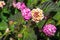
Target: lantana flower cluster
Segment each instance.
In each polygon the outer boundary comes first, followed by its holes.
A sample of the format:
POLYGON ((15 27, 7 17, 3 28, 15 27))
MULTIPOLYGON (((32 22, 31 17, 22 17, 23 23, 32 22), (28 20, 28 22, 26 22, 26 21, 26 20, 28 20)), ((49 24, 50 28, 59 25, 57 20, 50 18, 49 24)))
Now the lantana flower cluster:
MULTIPOLYGON (((17 2, 13 2, 13 7, 14 7, 21 11, 23 18, 27 21, 31 19, 32 17, 32 21, 36 22, 37 23, 43 19, 44 17, 43 10, 42 10, 39 8, 34 9, 30 10, 22 1, 22 3, 20 2, 15 3, 17 2)), ((54 25, 50 24, 46 24, 43 28, 44 29, 42 29, 44 33, 48 36, 54 36, 54 34, 55 34, 57 29, 54 25)))
POLYGON ((22 15, 23 17, 26 21, 30 19, 31 17, 31 10, 28 8, 27 8, 25 4, 20 2, 16 2, 18 3, 13 3, 13 6, 18 9, 21 10, 22 15))
POLYGON ((38 8, 37 9, 33 9, 31 12, 33 22, 34 21, 37 23, 43 19, 44 17, 43 10, 42 10, 38 8))
POLYGON ((2 9, 5 4, 5 2, 4 1, 0 1, 0 6, 2 9))
POLYGON ((26 20, 30 20, 32 18, 33 21, 38 23, 38 22, 44 18, 43 10, 39 9, 40 8, 34 9, 32 11, 28 8, 27 8, 25 4, 20 2, 18 2, 14 4, 13 2, 13 5, 14 7, 20 10, 21 10, 23 18, 26 20))
MULTIPOLYGON (((33 21, 37 23, 43 19, 44 17, 43 10, 42 10, 39 8, 33 9, 31 10, 27 7, 26 6, 24 3, 18 2, 17 3, 13 3, 13 6, 18 9, 21 10, 22 15, 24 19, 28 21, 29 20, 32 18, 32 22, 33 21)), ((43 30, 44 33, 48 36, 54 36, 54 34, 55 34, 57 29, 54 25, 50 24, 48 24, 44 26, 42 30, 43 30)))
POLYGON ((55 34, 57 29, 54 25, 50 24, 46 24, 43 28, 43 32, 48 36, 54 36, 54 34, 55 34))

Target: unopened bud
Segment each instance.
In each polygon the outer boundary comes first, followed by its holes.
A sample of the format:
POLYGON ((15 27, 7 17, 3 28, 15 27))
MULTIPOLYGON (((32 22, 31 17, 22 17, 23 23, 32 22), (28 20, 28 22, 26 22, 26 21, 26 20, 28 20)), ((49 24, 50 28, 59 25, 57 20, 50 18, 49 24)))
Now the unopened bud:
POLYGON ((22 38, 22 34, 18 34, 18 38, 22 38))
POLYGON ((11 21, 9 21, 9 25, 12 25, 14 23, 11 19, 11 21))
POLYGON ((10 32, 8 27, 5 32, 8 33, 10 32))

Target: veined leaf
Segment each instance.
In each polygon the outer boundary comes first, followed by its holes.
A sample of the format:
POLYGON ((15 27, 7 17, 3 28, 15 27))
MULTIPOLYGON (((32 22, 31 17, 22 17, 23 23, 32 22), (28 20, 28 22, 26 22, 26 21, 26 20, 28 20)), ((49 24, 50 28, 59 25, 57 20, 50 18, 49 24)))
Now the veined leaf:
POLYGON ((48 1, 52 1, 50 0, 41 0, 41 3, 47 2, 48 1))
POLYGON ((3 21, 4 20, 5 22, 9 21, 7 19, 7 17, 3 16, 1 17, 3 21))
POLYGON ((56 3, 58 4, 56 5, 60 6, 60 1, 56 3))
POLYGON ((33 8, 33 6, 37 4, 38 0, 27 0, 27 6, 31 8, 33 8))
POLYGON ((43 9, 45 13, 48 13, 52 11, 56 11, 58 8, 57 4, 55 4, 52 2, 50 2, 48 6, 47 4, 46 8, 45 6, 44 9, 43 9))
POLYGON ((5 13, 9 14, 9 9, 8 11, 7 7, 4 7, 3 9, 3 13, 5 13))
POLYGON ((57 13, 53 18, 56 20, 60 20, 60 11, 58 12, 57 13))
POLYGON ((55 21, 51 19, 48 19, 47 23, 45 24, 55 24, 55 21))
POLYGON ((37 24, 38 28, 40 28, 40 30, 43 26, 45 22, 45 20, 43 20, 38 23, 37 24))
POLYGON ((6 30, 6 29, 8 26, 6 22, 2 21, 0 24, 0 30, 6 30))
POLYGON ((22 30, 21 31, 22 35, 23 33, 23 39, 21 40, 37 40, 36 36, 32 28, 28 28, 27 26, 22 30))
POLYGON ((24 24, 25 22, 20 12, 19 12, 13 16, 10 17, 9 20, 12 20, 17 22, 21 24, 24 24))

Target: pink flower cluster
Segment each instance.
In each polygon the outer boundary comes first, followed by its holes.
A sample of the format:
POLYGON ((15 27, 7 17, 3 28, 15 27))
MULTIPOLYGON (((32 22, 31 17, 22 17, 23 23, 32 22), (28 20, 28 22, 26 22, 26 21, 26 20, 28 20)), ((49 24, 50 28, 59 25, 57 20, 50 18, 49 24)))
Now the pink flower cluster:
POLYGON ((25 4, 23 3, 17 2, 15 5, 13 4, 17 9, 22 10, 26 8, 25 4))
POLYGON ((50 24, 46 24, 43 28, 43 32, 48 36, 54 36, 54 34, 55 34, 57 29, 54 25, 50 24))
POLYGON ((20 2, 16 2, 18 3, 13 3, 13 6, 18 9, 21 10, 23 18, 26 20, 29 20, 31 17, 31 12, 29 8, 27 8, 25 4, 20 2))
POLYGON ((29 8, 25 8, 22 12, 21 10, 22 14, 22 15, 26 21, 30 19, 31 17, 31 13, 29 8))

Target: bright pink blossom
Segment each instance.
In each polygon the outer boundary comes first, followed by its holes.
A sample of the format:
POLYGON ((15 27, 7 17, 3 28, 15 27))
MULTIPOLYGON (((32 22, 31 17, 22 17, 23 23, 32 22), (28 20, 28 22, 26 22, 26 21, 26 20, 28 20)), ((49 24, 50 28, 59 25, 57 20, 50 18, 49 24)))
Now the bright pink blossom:
POLYGON ((21 3, 20 8, 20 10, 22 10, 26 8, 26 5, 23 3, 21 3))
POLYGON ((31 12, 29 8, 27 8, 25 4, 20 2, 16 2, 18 3, 13 3, 13 7, 17 8, 17 9, 21 10, 23 18, 26 20, 29 20, 31 17, 31 12))
POLYGON ((57 29, 54 25, 50 24, 46 24, 43 28, 43 32, 48 36, 54 36, 54 34, 55 34, 57 29))
POLYGON ((29 20, 31 17, 31 12, 29 8, 26 8, 21 11, 22 13, 22 15, 25 20, 29 20))
POLYGON ((26 8, 25 4, 20 2, 16 2, 18 3, 13 3, 13 7, 18 8, 16 9, 22 10, 26 8))

